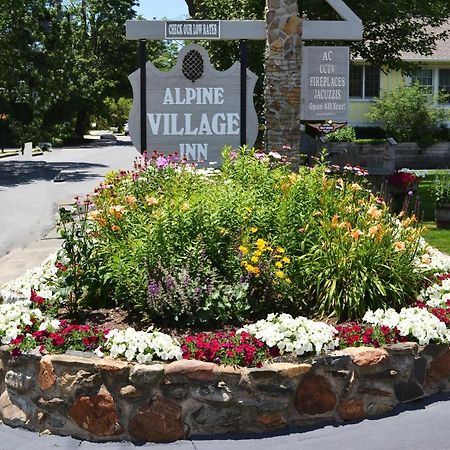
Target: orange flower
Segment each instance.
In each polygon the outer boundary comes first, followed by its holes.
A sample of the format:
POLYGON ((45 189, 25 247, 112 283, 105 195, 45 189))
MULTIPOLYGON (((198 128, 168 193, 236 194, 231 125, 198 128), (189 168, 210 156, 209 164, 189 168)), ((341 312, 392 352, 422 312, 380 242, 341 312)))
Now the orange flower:
POLYGON ((405 248, 405 243, 401 241, 398 241, 394 243, 395 252, 396 251, 403 251, 405 248))
POLYGON ((112 231, 116 231, 115 232, 120 230, 120 227, 114 224, 111 226, 112 231))
POLYGON ((358 229, 351 231, 351 235, 353 239, 358 240, 363 233, 358 229))
POLYGON ((378 219, 381 217, 382 213, 381 209, 380 211, 376 206, 371 206, 368 211, 368 213, 371 217, 373 219, 378 219))
POLYGON ((149 196, 145 197, 146 202, 148 206, 153 206, 157 204, 158 204, 158 199, 154 197, 150 197, 149 196))
POLYGON ((131 195, 127 195, 125 198, 126 203, 130 205, 135 205, 137 200, 135 196, 131 195))
POLYGON ((109 213, 114 217, 117 219, 120 219, 123 215, 125 211, 125 209, 123 206, 119 205, 114 205, 116 206, 111 206, 109 209, 109 213))
POLYGON ((370 227, 368 231, 369 236, 373 237, 379 232, 381 228, 380 225, 377 225, 370 227))
POLYGON ((339 217, 336 213, 332 218, 331 224, 331 228, 334 229, 338 228, 338 223, 339 217))

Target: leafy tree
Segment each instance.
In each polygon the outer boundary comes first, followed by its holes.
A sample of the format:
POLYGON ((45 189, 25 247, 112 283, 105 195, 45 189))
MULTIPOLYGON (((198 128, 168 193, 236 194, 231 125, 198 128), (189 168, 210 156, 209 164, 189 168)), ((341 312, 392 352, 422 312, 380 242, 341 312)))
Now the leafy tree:
MULTIPOLYGON (((393 69, 411 70, 411 65, 401 60, 401 52, 406 51, 419 53, 425 55, 431 54, 438 40, 444 39, 450 35, 450 30, 442 30, 438 33, 431 27, 438 27, 446 23, 450 18, 450 3, 446 0, 371 0, 369 8, 366 0, 346 0, 346 4, 361 18, 364 28, 362 41, 352 43, 351 48, 353 56, 359 56, 377 66, 383 66, 393 69)), ((264 19, 265 0, 185 0, 191 17, 198 19, 264 19)), ((320 2, 316 0, 298 0, 300 14, 304 14, 311 20, 324 20, 337 19, 336 14, 324 0, 320 2)), ((222 45, 221 42, 210 46, 222 45)))
POLYGON ((370 119, 376 121, 382 121, 387 134, 393 136, 396 140, 405 142, 412 141, 423 141, 429 139, 438 129, 440 124, 449 117, 448 112, 443 108, 433 104, 428 91, 417 84, 410 86, 401 86, 391 91, 385 93, 381 98, 376 100, 369 114, 370 119))
MULTIPOLYGON (((55 136, 65 138, 74 134, 81 138, 89 123, 89 116, 102 110, 105 98, 131 97, 131 87, 126 77, 138 67, 137 43, 125 40, 125 21, 136 17, 133 8, 137 0, 72 0, 63 4, 60 0, 3 0, 0 16, 0 64, 5 70, 0 71, 0 112, 8 114, 8 125, 14 132, 18 144, 28 140, 54 140, 55 136)), ((165 43, 153 41, 148 44, 150 59, 160 59, 163 66, 165 43)))

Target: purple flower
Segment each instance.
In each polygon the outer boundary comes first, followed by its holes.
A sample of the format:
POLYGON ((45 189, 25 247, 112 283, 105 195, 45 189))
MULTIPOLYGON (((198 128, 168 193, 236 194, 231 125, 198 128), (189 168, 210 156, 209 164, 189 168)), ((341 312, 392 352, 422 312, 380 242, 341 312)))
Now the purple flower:
POLYGON ((161 169, 167 167, 169 163, 169 160, 165 157, 161 155, 162 156, 158 156, 158 157, 156 160, 156 167, 161 169))
POLYGON ((263 152, 255 152, 254 156, 257 160, 261 160, 264 159, 265 155, 263 152))
POLYGON ((159 285, 156 281, 152 280, 148 285, 148 293, 153 296, 157 296, 160 292, 160 290, 161 290, 159 285))

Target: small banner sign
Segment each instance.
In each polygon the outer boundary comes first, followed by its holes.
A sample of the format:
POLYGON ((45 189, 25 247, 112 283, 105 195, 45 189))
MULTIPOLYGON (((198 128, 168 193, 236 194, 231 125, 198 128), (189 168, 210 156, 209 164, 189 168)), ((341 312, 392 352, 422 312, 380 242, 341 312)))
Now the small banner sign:
MULTIPOLYGON (((178 153, 181 158, 206 165, 213 162, 221 164, 223 147, 228 146, 238 148, 240 144, 240 129, 241 125, 240 108, 240 63, 236 62, 226 71, 217 71, 212 67, 206 49, 196 44, 191 44, 181 49, 176 65, 172 70, 164 72, 159 70, 149 61, 146 66, 147 88, 147 119, 145 124, 147 128, 147 151, 151 152, 155 150, 165 153, 178 153)), ((129 133, 134 146, 141 152, 140 133, 140 69, 129 76, 133 91, 133 105, 129 119, 129 133)), ((253 99, 253 95, 257 76, 247 69, 247 144, 251 147, 255 142, 258 131, 258 121, 253 99)))
POLYGON ((303 48, 302 56, 301 87, 301 121, 323 121, 348 122, 349 76, 349 47, 336 47, 312 46, 303 48))
POLYGON ((220 20, 189 20, 187 21, 169 21, 165 22, 165 38, 168 39, 221 39, 220 26, 220 20))
POLYGON ((313 128, 321 133, 327 134, 331 132, 333 132, 340 128, 344 127, 347 123, 326 122, 324 123, 307 123, 308 126, 313 128))

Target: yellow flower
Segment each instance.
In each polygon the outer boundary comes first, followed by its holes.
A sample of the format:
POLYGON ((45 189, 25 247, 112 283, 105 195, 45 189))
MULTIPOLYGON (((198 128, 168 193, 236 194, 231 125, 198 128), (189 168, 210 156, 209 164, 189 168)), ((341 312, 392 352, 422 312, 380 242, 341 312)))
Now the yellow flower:
POLYGON ((150 197, 148 196, 146 197, 145 198, 146 202, 148 206, 152 206, 158 204, 158 199, 154 197, 150 197))
POLYGON ((247 247, 241 245, 240 247, 239 245, 239 251, 244 255, 248 254, 248 250, 247 247))
POLYGON ((260 273, 260 269, 257 267, 250 264, 246 264, 245 268, 249 273, 253 273, 258 275, 260 273))
POLYGON ((251 227, 250 230, 251 233, 256 233, 258 230, 259 229, 255 227, 251 227))
POLYGON ((279 278, 284 278, 285 276, 284 272, 279 270, 275 272, 275 275, 279 278))
POLYGON ((250 262, 257 263, 259 259, 257 256, 252 256, 250 260, 252 261, 250 262))
POLYGON ((189 202, 186 201, 182 203, 180 207, 181 211, 185 212, 186 211, 190 209, 190 205, 189 202))
POLYGON ((356 240, 358 240, 363 233, 358 229, 357 229, 351 232, 351 234, 352 238, 356 240))
POLYGON ((379 219, 381 217, 382 213, 382 211, 375 206, 371 206, 368 211, 368 213, 371 217, 371 218, 375 219, 379 219))
POLYGON ((283 257, 281 261, 287 264, 289 264, 291 261, 289 257, 285 256, 286 257, 283 257))
POLYGON ((255 243, 258 249, 258 250, 262 251, 266 248, 267 242, 263 239, 259 238, 255 243))
POLYGON ((245 207, 245 210, 249 213, 253 212, 252 211, 252 208, 248 207, 245 207))
POLYGON ((109 213, 114 217, 117 219, 120 219, 123 215, 125 211, 125 209, 123 206, 119 205, 114 205, 116 206, 111 206, 109 209, 109 213))
POLYGON ((260 257, 262 255, 262 251, 258 250, 257 249, 254 253, 255 256, 260 257))
POLYGON ((278 252, 276 253, 283 254, 285 253, 285 249, 281 247, 277 247, 276 251, 278 252))
POLYGON ((401 241, 398 241, 394 243, 395 252, 396 251, 403 251, 405 248, 405 243, 401 241))
POLYGON ((219 234, 223 236, 224 235, 228 232, 227 231, 225 228, 221 228, 220 230, 219 228, 219 234))
POLYGON ((276 269, 277 268, 281 268, 283 267, 283 263, 279 261, 278 260, 275 264, 276 269))
POLYGON ((353 183, 350 185, 350 189, 355 192, 358 191, 362 190, 362 187, 357 183, 353 183))
POLYGON ((431 259, 428 255, 423 255, 421 258, 422 265, 423 264, 427 264, 425 265, 431 264, 432 260, 431 259))

